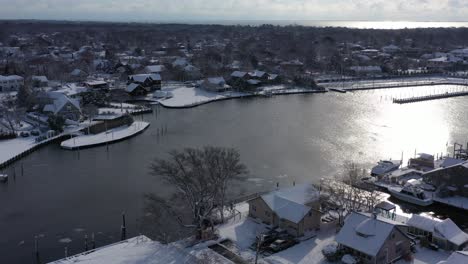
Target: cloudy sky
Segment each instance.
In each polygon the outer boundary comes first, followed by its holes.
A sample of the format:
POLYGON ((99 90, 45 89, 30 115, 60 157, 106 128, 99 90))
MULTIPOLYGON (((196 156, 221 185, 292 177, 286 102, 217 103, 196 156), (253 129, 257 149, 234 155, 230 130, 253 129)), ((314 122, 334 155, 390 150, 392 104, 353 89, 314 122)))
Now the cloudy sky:
POLYGON ((375 20, 437 21, 468 21, 468 0, 0 0, 0 19, 48 19, 126 21, 190 20, 210 20, 215 19, 238 20, 375 20))

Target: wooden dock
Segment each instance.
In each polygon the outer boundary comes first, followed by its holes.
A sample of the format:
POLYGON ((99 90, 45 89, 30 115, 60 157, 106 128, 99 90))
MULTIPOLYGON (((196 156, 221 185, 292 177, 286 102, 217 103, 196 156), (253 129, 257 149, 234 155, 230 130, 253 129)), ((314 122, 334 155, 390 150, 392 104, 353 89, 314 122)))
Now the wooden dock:
POLYGON ((430 95, 424 96, 412 97, 396 99, 396 98, 393 99, 393 103, 400 104, 404 104, 417 102, 433 100, 441 99, 446 98, 457 97, 464 96, 468 96, 468 91, 464 91, 460 92, 455 92, 451 93, 447 92, 448 93, 430 95))

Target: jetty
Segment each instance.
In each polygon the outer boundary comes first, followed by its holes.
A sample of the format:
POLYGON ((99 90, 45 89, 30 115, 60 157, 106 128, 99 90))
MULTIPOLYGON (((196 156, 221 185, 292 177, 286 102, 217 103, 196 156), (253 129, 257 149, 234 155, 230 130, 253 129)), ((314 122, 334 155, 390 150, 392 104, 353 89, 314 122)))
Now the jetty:
POLYGON ((468 91, 462 91, 460 92, 448 92, 440 94, 436 94, 423 96, 410 97, 406 98, 393 99, 393 103, 400 104, 404 104, 417 102, 433 100, 441 99, 446 98, 457 97, 464 96, 468 96, 468 91))
POLYGON ((84 135, 75 137, 62 142, 61 145, 62 148, 70 150, 74 150, 104 145, 117 142, 134 136, 143 132, 150 124, 146 122, 140 121, 134 121, 131 125, 127 126, 119 127, 97 134, 91 135, 84 135))

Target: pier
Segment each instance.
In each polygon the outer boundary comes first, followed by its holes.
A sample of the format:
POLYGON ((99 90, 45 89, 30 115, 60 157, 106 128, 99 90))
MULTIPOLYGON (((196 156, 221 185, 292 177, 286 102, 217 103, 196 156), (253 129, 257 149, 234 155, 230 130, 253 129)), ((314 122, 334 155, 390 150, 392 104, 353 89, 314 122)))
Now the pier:
POLYGON ((468 96, 468 91, 463 91, 461 92, 454 92, 450 93, 448 92, 441 94, 436 94, 424 96, 411 97, 405 98, 396 99, 396 98, 393 99, 393 103, 400 104, 404 104, 417 102, 433 100, 441 99, 446 98, 457 97, 464 96, 468 96))

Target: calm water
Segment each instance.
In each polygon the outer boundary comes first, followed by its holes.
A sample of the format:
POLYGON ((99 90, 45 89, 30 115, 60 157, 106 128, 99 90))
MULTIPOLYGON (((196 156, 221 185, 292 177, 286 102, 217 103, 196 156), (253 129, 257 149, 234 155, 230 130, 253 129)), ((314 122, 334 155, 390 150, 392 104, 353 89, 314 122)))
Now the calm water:
POLYGON ((328 21, 306 20, 172 20, 170 21, 158 21, 156 22, 173 23, 204 24, 236 25, 246 25, 257 26, 265 24, 269 24, 282 26, 293 25, 298 25, 314 27, 343 27, 365 29, 393 29, 416 28, 455 28, 468 27, 468 22, 439 22, 431 21, 433 22, 413 21, 328 21))
MULTIPOLYGON (((379 159, 388 158, 399 158, 404 151, 405 159, 416 151, 434 153, 447 151, 446 144, 456 141, 465 143, 468 139, 468 98, 458 98, 404 105, 391 104, 390 98, 402 94, 411 94, 425 89, 424 87, 341 94, 334 93, 310 95, 294 95, 218 102, 191 109, 173 110, 158 108, 158 114, 154 113, 142 117, 152 123, 149 129, 137 137, 110 146, 108 153, 105 146, 76 152, 66 151, 54 145, 43 148, 24 159, 24 175, 21 175, 20 163, 16 164, 16 180, 11 179, 8 185, 0 185, 0 200, 2 204, 0 212, 0 263, 33 263, 33 235, 39 235, 39 246, 42 260, 53 260, 63 257, 65 245, 71 255, 84 251, 84 235, 95 232, 97 247, 119 240, 120 217, 122 211, 126 211, 129 236, 136 235, 141 231, 138 219, 142 217, 143 193, 151 192, 168 197, 171 192, 157 177, 148 174, 148 165, 155 157, 163 157, 170 149, 208 145, 229 146, 239 149, 242 159, 250 169, 250 179, 246 182, 236 186, 234 191, 238 194, 270 189, 278 182, 283 186, 297 182, 312 181, 339 173, 345 160, 353 161, 369 167, 379 159), (158 138, 157 131, 161 126, 167 126, 168 134, 158 138), (63 238, 69 238, 73 241, 69 244, 60 243, 63 238)), ((11 167, 8 174, 14 175, 11 167)))

